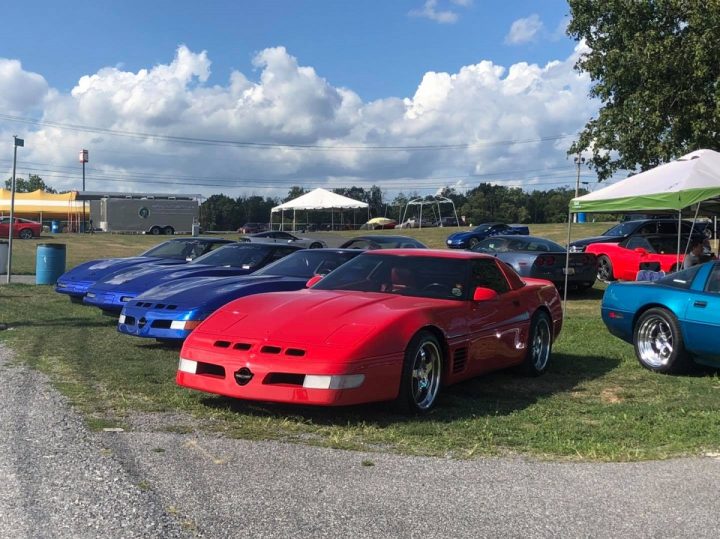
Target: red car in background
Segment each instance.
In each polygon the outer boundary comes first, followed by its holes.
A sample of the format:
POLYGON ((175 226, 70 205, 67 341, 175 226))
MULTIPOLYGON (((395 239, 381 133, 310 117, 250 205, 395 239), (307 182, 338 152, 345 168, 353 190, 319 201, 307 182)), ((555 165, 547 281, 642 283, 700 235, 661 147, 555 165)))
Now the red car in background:
MULTIPOLYGON (((41 223, 21 218, 14 217, 13 233, 13 237, 17 237, 23 239, 31 239, 34 237, 38 237, 41 235, 42 227, 41 223)), ((11 221, 9 217, 0 218, 0 238, 6 238, 9 236, 11 221)))
POLYGON ((597 278, 602 281, 625 280, 635 281, 639 270, 645 270, 671 272, 681 268, 685 256, 683 252, 688 245, 688 237, 684 236, 680 238, 681 253, 678 257, 678 235, 667 235, 646 235, 632 236, 618 243, 594 243, 587 246, 585 253, 594 253, 597 257, 597 278))
POLYGON ((310 280, 311 289, 248 296, 228 303, 202 322, 187 338, 182 349, 176 380, 180 386, 241 399, 332 406, 394 400, 402 411, 425 412, 434 407, 440 388, 487 372, 518 365, 530 376, 542 374, 549 364, 552 344, 562 327, 562 308, 557 289, 547 280, 520 278, 514 270, 493 256, 465 251, 418 249, 378 249, 362 253, 318 281, 319 275, 310 280))

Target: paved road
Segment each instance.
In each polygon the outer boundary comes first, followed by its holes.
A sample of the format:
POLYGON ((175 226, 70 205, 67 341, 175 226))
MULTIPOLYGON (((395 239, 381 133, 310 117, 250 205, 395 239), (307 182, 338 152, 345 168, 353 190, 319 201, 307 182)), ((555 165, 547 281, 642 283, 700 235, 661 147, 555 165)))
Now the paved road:
POLYGON ((50 387, 42 375, 8 362, 8 349, 0 348, 0 473, 4 480, 0 495, 0 537, 325 537, 718 537, 720 460, 712 457, 641 463, 555 463, 516 459, 483 459, 460 461, 344 451, 272 442, 253 442, 201 435, 160 432, 166 421, 157 415, 136 419, 133 432, 89 433, 73 410, 50 387))

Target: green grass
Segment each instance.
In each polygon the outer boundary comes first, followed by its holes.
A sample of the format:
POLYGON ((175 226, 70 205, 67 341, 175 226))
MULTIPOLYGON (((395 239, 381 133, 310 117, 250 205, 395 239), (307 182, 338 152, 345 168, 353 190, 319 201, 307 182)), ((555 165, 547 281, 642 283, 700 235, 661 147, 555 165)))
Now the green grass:
MULTIPOLYGON (((490 374, 446 389, 441 395, 438 408, 425 418, 409 418, 389 413, 385 404, 338 409, 298 407, 239 401, 178 388, 174 382, 179 350, 116 333, 114 318, 103 316, 98 310, 71 304, 47 287, 23 285, 0 286, 0 320, 13 328, 0 333, 0 338, 16 350, 18 359, 48 374, 53 383, 81 410, 92 428, 122 427, 130 430, 136 414, 158 414, 157 429, 176 433, 203 429, 245 439, 273 439, 332 447, 466 458, 482 455, 527 455, 543 458, 607 460, 633 460, 697 454, 720 451, 720 380, 714 372, 682 377, 654 375, 638 366, 631 347, 608 334, 599 317, 600 284, 584 296, 569 298, 566 325, 556 345, 548 374, 531 380, 508 372, 490 374)), ((135 253, 146 237, 111 237, 115 254, 123 250, 118 246, 129 238, 126 255, 135 253)), ((412 232, 430 244, 444 237, 435 229, 412 232)), ((102 242, 87 250, 88 257, 97 255, 102 242)))

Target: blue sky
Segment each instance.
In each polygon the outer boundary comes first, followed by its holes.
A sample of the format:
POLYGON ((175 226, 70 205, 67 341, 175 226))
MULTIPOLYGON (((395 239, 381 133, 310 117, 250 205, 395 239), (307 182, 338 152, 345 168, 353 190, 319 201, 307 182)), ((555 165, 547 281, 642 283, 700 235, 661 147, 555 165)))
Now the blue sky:
MULTIPOLYGON (((390 193, 413 186, 424 195, 446 183, 465 190, 480 181, 496 181, 528 188, 549 188, 572 182, 572 167, 564 151, 598 106, 587 99, 588 80, 572 70, 579 46, 563 33, 569 6, 560 0, 487 2, 479 0, 315 1, 266 0, 258 2, 123 1, 65 2, 42 1, 5 4, 3 36, 0 47, 0 137, 19 133, 27 138, 26 165, 61 187, 73 185, 74 147, 89 147, 96 183, 112 190, 186 191, 194 186, 206 194, 222 191, 232 195, 253 191, 264 195, 283 195, 288 185, 323 186, 379 184, 390 193), (123 137, 112 134, 117 131, 206 140, 245 141, 291 145, 263 150, 123 137), (104 133, 71 131, 68 125, 95 127, 104 133), (424 149, 392 152, 383 148, 420 147, 424 149), (464 147, 444 150, 428 148, 445 144, 464 147), (41 120, 39 124, 22 124, 27 117, 41 120), (316 146, 303 151, 292 145, 316 146)), ((0 154, 0 168, 8 163, 0 154)))

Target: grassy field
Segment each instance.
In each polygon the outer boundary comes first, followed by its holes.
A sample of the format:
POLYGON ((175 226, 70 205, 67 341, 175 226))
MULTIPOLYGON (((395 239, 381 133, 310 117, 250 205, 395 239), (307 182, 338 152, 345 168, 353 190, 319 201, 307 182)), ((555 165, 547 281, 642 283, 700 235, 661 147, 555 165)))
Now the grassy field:
MULTIPOLYGON (((17 351, 18 359, 46 372, 53 382, 86 416, 92 427, 119 426, 132 429, 135 414, 152 414, 160 430, 187 432, 200 429, 248 439, 275 439, 334 447, 468 458, 479 455, 526 455, 543 458, 605 460, 638 460, 720 451, 720 380, 714 371, 681 377, 657 376, 639 367, 630 346, 609 335, 600 320, 598 307, 603 285, 568 300, 566 325, 555 347, 549 373, 533 380, 508 372, 494 373, 444 390, 437 409, 425 418, 408 418, 389 413, 385 404, 341 409, 323 409, 242 402, 181 389, 173 383, 179 350, 117 334, 114 319, 101 315, 98 310, 72 304, 47 287, 23 285, 0 286, 0 321, 12 326, 0 338, 17 351)), ((132 255, 157 242, 155 237, 125 236, 84 236, 54 238, 68 243, 68 266, 92 257, 132 255)), ((35 241, 17 242, 17 268, 32 273, 35 241)), ((449 229, 407 231, 432 246, 441 246, 449 229)), ((531 226, 531 232, 564 242, 565 225, 531 226)), ((574 225, 573 239, 607 229, 607 224, 574 225)))

